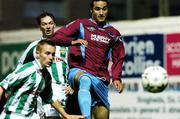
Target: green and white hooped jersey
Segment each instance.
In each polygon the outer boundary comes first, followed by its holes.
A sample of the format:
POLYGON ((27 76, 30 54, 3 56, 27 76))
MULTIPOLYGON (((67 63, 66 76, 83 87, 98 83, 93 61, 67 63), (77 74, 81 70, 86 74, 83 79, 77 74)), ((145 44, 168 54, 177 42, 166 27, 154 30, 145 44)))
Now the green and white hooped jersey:
MULTIPOLYGON (((54 63, 50 66, 52 67, 48 67, 48 70, 51 75, 52 81, 54 83, 61 84, 66 83, 66 79, 65 77, 67 74, 67 69, 68 71, 67 66, 68 66, 67 63, 67 55, 68 49, 69 48, 65 47, 56 46, 56 50, 55 59, 54 63)), ((40 40, 35 40, 37 41, 32 42, 27 48, 20 59, 18 63, 17 70, 22 65, 33 60, 34 60, 35 56, 35 48, 37 44, 40 40)))
POLYGON ((42 77, 42 73, 40 71, 41 67, 39 62, 35 60, 32 62, 27 63, 20 68, 10 74, 1 82, 0 81, 0 86, 7 90, 12 88, 17 90, 13 90, 13 92, 8 101, 7 101, 4 109, 8 111, 9 111, 25 115, 31 115, 35 110, 37 99, 37 98, 41 92, 41 94, 47 94, 40 97, 47 102, 45 103, 52 103, 52 95, 51 80, 45 79, 42 77))

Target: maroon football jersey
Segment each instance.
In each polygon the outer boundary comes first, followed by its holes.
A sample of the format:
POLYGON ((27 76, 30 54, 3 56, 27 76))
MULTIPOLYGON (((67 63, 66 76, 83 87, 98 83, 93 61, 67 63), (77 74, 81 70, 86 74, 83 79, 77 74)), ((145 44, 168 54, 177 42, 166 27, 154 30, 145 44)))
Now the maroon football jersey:
POLYGON ((54 42, 58 45, 63 45, 70 46, 72 40, 81 39, 87 40, 88 42, 88 46, 86 47, 82 46, 84 45, 78 46, 71 46, 69 52, 68 59, 70 68, 79 68, 84 70, 90 73, 103 79, 108 81, 110 80, 110 76, 108 70, 108 65, 111 54, 112 61, 113 63, 111 68, 112 80, 120 80, 122 71, 122 67, 123 61, 125 54, 123 42, 121 40, 121 36, 118 30, 115 29, 115 28, 108 24, 101 26, 97 25, 92 19, 78 19, 62 27, 56 32, 51 40, 54 42))

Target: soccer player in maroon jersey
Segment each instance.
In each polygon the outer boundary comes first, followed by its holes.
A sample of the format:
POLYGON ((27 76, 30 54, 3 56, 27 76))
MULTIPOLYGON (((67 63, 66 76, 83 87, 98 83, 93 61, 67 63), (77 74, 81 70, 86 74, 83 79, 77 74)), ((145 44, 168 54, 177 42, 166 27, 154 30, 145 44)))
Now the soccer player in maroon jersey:
POLYGON ((68 46, 75 42, 79 39, 83 39, 88 42, 81 42, 80 46, 71 46, 70 51, 68 57, 68 61, 70 69, 68 76, 68 80, 72 88, 76 91, 78 91, 78 102, 80 109, 81 113, 87 118, 85 119, 90 119, 92 113, 95 119, 109 119, 109 111, 108 90, 108 86, 110 82, 110 75, 108 69, 108 63, 111 56, 113 64, 111 65, 112 82, 115 88, 121 93, 123 89, 123 85, 121 80, 122 66, 125 55, 124 46, 121 40, 121 36, 118 30, 117 30, 112 26, 106 22, 106 20, 108 13, 108 8, 109 4, 108 0, 92 0, 91 9, 92 18, 88 19, 78 19, 65 26, 60 28, 54 35, 50 40, 57 44, 55 45, 60 45, 64 44, 68 46))

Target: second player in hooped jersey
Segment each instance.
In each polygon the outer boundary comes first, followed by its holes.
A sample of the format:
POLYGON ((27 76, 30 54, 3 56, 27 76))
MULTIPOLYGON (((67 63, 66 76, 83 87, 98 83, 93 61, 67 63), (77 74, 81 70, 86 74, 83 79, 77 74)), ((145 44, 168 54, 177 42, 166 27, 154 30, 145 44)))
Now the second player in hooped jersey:
POLYGON ((110 54, 111 54, 113 63, 112 68, 112 79, 115 80, 119 80, 119 77, 121 77, 123 59, 124 57, 124 47, 122 42, 120 33, 113 27, 109 24, 103 25, 102 26, 98 25, 91 19, 79 19, 75 21, 74 21, 60 29, 56 32, 54 36, 51 40, 55 41, 57 45, 63 43, 67 44, 71 41, 75 39, 83 39, 88 41, 88 47, 80 46, 71 46, 68 60, 69 58, 69 64, 70 68, 77 67, 82 69, 106 80, 107 81, 109 81, 110 77, 108 72, 108 68, 107 66, 109 59, 110 54), (57 40, 60 39, 62 40, 57 40))

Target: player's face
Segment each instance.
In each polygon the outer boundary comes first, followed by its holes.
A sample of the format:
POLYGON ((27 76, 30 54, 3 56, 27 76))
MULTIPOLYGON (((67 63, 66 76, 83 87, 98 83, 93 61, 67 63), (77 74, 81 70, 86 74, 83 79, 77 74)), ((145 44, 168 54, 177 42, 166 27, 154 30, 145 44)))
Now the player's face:
POLYGON ((40 29, 42 32, 44 38, 50 38, 54 32, 54 29, 56 25, 55 24, 53 20, 50 16, 46 16, 43 18, 41 18, 40 29))
POLYGON ((96 21, 97 22, 104 22, 106 20, 108 12, 108 3, 104 1, 94 1, 92 10, 91 11, 92 15, 92 19, 96 21))
POLYGON ((53 62, 55 54, 55 47, 52 46, 47 44, 43 44, 45 45, 42 45, 38 51, 36 52, 37 54, 37 58, 40 62, 40 63, 42 66, 42 68, 48 67, 51 66, 51 65, 53 62))

